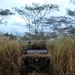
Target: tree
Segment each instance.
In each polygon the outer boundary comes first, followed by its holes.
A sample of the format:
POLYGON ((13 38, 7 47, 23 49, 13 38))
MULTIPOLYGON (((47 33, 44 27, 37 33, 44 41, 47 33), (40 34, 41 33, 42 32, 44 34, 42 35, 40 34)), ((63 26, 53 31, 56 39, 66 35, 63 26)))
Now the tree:
POLYGON ((0 9, 0 15, 1 19, 0 20, 0 24, 7 24, 7 21, 3 22, 3 20, 6 16, 14 14, 12 12, 11 13, 9 9, 2 10, 4 9, 0 9))
POLYGON ((36 3, 32 3, 32 6, 25 5, 27 6, 20 8, 22 9, 15 8, 15 9, 21 16, 25 21, 27 23, 26 28, 27 26, 29 30, 29 34, 31 32, 35 34, 36 35, 40 32, 41 28, 43 32, 43 26, 45 26, 41 24, 44 24, 42 22, 44 18, 50 16, 50 13, 53 9, 58 10, 58 5, 49 4, 45 4, 41 5, 36 3))
POLYGON ((70 3, 71 1, 74 5, 75 4, 75 0, 70 0, 70 3))
POLYGON ((50 31, 51 32, 47 35, 50 36, 50 37, 55 39, 62 34, 68 34, 69 30, 71 30, 71 26, 73 26, 73 19, 68 17, 63 16, 59 16, 55 17, 53 16, 49 18, 47 18, 45 22, 50 31))
POLYGON ((16 36, 11 33, 12 34, 6 33, 4 35, 6 39, 7 37, 11 40, 13 40, 17 38, 17 36, 16 36))
MULTIPOLYGON (((68 31, 71 36, 71 37, 75 37, 75 9, 73 10, 72 10, 68 8, 67 11, 68 16, 71 16, 73 19, 71 23, 70 22, 71 25, 68 31)), ((75 5, 75 0, 70 0, 74 5, 75 5)))
POLYGON ((70 16, 75 17, 75 9, 74 11, 70 9, 67 9, 67 14, 70 16))

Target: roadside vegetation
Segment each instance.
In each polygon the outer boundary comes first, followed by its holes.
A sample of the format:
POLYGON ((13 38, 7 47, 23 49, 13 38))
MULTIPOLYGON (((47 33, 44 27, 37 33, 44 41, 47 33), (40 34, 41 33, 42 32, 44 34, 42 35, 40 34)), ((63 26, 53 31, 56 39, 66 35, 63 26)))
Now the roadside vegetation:
MULTIPOLYGON (((51 55, 51 61, 54 66, 54 75, 75 75, 75 39, 64 37, 66 38, 63 38, 53 41, 47 43, 47 46, 49 50, 49 52, 51 55)), ((15 40, 9 40, 8 38, 4 39, 4 37, 1 37, 0 40, 0 75, 20 75, 19 71, 19 67, 21 63, 20 64, 21 56, 23 53, 26 47, 26 42, 24 43, 23 44, 15 40)))

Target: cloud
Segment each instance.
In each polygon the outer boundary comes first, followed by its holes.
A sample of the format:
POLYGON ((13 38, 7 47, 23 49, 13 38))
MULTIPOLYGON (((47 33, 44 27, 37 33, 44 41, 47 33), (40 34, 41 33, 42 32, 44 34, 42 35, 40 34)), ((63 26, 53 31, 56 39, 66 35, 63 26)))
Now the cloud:
POLYGON ((26 4, 31 5, 33 1, 35 3, 40 3, 41 4, 45 3, 46 0, 18 0, 21 4, 25 5, 26 4))
POLYGON ((26 24, 25 20, 20 17, 16 15, 14 15, 13 17, 12 15, 12 20, 13 20, 18 23, 25 24, 26 24))

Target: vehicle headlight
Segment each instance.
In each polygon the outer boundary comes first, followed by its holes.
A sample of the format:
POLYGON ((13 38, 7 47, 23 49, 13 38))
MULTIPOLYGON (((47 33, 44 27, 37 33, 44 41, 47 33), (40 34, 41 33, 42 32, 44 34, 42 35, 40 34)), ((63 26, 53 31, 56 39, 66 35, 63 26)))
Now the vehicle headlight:
POLYGON ((35 61, 38 61, 38 59, 35 59, 35 61))

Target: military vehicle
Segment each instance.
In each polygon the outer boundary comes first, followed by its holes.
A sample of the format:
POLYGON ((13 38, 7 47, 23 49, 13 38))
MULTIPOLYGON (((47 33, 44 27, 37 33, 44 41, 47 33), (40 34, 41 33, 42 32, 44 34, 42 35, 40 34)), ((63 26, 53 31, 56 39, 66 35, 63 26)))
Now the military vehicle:
POLYGON ((48 75, 53 75, 53 66, 50 61, 50 54, 48 52, 48 48, 47 50, 46 43, 43 41, 39 41, 41 42, 35 41, 37 42, 29 42, 25 51, 24 55, 22 56, 21 65, 21 75, 25 75, 30 72, 35 71, 35 70, 39 72, 44 72, 50 74, 48 75))

